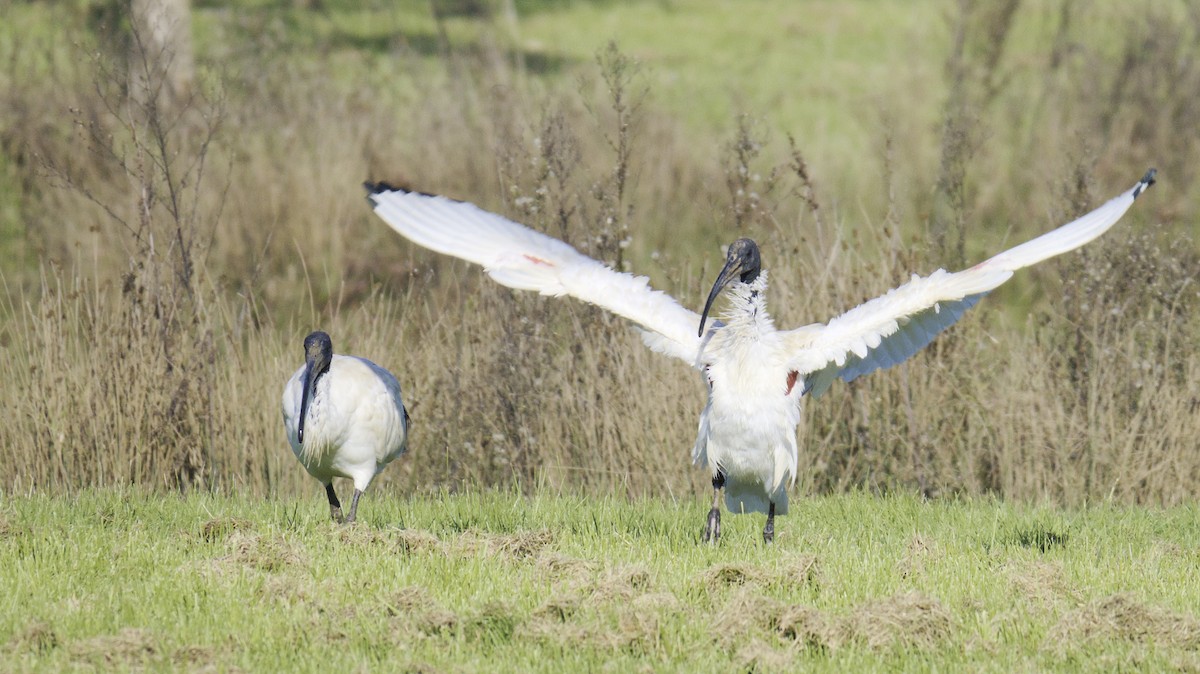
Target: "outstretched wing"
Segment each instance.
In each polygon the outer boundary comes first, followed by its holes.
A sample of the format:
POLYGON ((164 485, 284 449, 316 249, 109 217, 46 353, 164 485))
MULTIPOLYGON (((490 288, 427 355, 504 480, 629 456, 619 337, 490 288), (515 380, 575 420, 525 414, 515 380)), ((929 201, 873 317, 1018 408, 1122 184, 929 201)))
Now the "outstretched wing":
POLYGON ((556 296, 568 295, 605 309, 634 322, 641 328, 644 341, 653 350, 679 358, 695 367, 702 340, 696 334, 701 316, 681 306, 671 297, 650 287, 646 278, 616 271, 580 253, 568 244, 465 202, 396 188, 383 183, 366 183, 368 198, 376 214, 403 236, 424 247, 481 265, 494 280, 510 288, 537 291, 542 294, 556 296))
POLYGON ((807 326, 784 334, 793 359, 791 368, 804 377, 806 389, 815 396, 821 395, 837 377, 848 382, 864 374, 902 362, 930 343, 937 334, 957 321, 961 315, 990 291, 1011 277, 1014 271, 1079 247, 1101 235, 1118 221, 1142 192, 1154 183, 1155 170, 1151 168, 1135 186, 1091 212, 1072 222, 999 254, 966 270, 955 273, 939 270, 924 278, 914 275, 910 282, 853 309, 823 325, 807 326))

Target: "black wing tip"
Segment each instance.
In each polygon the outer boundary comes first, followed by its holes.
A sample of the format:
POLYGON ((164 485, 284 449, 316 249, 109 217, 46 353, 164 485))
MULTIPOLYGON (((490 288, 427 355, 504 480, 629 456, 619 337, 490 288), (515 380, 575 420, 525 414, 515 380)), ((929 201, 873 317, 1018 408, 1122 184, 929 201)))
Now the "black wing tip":
POLYGON ((376 196, 385 193, 398 192, 404 194, 409 194, 427 197, 436 197, 447 198, 439 195, 414 189, 403 183, 393 183, 385 180, 377 181, 368 181, 363 182, 363 186, 367 192, 367 200, 374 206, 378 204, 376 196))
POLYGON ((367 191, 369 196, 385 192, 398 191, 406 192, 411 191, 406 188, 386 181, 364 181, 363 186, 367 191))
POLYGON ((1149 168, 1137 185, 1134 190, 1133 195, 1135 199, 1148 188, 1156 183, 1157 168, 1149 168))

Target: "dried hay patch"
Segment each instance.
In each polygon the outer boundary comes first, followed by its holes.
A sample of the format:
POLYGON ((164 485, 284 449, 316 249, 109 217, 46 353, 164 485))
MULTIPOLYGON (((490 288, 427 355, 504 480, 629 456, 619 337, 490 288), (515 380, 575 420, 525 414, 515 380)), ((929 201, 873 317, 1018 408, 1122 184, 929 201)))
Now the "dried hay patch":
POLYGON ((1193 651, 1175 651, 1169 655, 1168 660, 1172 669, 1183 674, 1200 674, 1200 654, 1193 651))
POLYGON ((644 607, 655 606, 678 607, 678 602, 674 595, 659 593, 651 593, 651 580, 649 572, 642 566, 626 566, 608 570, 602 577, 591 579, 577 578, 567 590, 550 596, 532 615, 537 618, 563 622, 571 618, 584 606, 592 607, 605 605, 615 601, 620 601, 644 607))
POLYGON ((531 617, 559 622, 565 622, 579 611, 583 601, 581 595, 570 593, 551 596, 539 607, 533 613, 531 617))
POLYGON ((782 572, 778 579, 781 585, 802 585, 817 586, 820 581, 820 568, 817 556, 808 554, 800 554, 788 560, 783 565, 782 572))
POLYGON ((171 662, 176 665, 181 666, 190 671, 205 670, 213 669, 214 654, 212 648, 201 646, 185 646, 174 651, 171 656, 171 662))
POLYGON ((399 615, 405 613, 424 610, 437 604, 424 588, 413 586, 409 586, 393 594, 387 602, 387 610, 389 615, 399 615))
POLYGON ((542 641, 566 647, 591 646, 597 644, 597 634, 605 631, 575 623, 558 621, 544 616, 535 616, 520 625, 516 632, 516 637, 536 641, 542 641))
POLYGON ((503 643, 511 640, 519 621, 512 606, 502 602, 489 602, 481 607, 477 612, 468 619, 461 621, 461 630, 469 639, 494 643, 503 643))
POLYGON ((330 537, 342 546, 364 548, 377 547, 394 550, 406 554, 421 552, 437 552, 442 550, 442 542, 438 537, 426 531, 402 529, 397 527, 379 530, 360 524, 330 528, 330 537))
POLYGON ((303 564, 304 560, 293 544, 282 538, 261 536, 236 530, 228 539, 229 554, 218 560, 229 562, 268 572, 276 572, 303 564))
POLYGON ((400 670, 401 674, 440 674, 442 670, 440 670, 431 664, 422 662, 412 663, 405 666, 400 670))
POLYGON ((588 560, 567 556, 557 552, 549 551, 540 555, 537 560, 537 565, 539 569, 544 571, 554 579, 564 579, 579 580, 588 577, 596 571, 598 564, 588 560))
POLYGON ((1046 636, 1047 649, 1062 655, 1069 649, 1069 645, 1100 639, 1117 639, 1138 643, 1149 643, 1191 649, 1200 648, 1200 622, 1194 616, 1145 605, 1130 595, 1120 594, 1096 600, 1077 610, 1066 613, 1046 636))
POLYGON ((836 647, 842 643, 853 640, 865 642, 870 648, 883 648, 894 644, 907 647, 930 648, 950 635, 952 625, 949 611, 937 600, 915 592, 911 592, 864 605, 856 609, 840 623, 830 647, 836 647))
POLYGON ((354 523, 327 528, 329 538, 344 546, 349 547, 363 548, 384 545, 388 543, 388 539, 375 529, 362 523, 354 523))
POLYGON ((451 632, 457 629, 461 622, 457 614, 439 604, 422 588, 413 586, 403 589, 392 596, 385 606, 386 615, 404 618, 407 626, 414 628, 422 634, 431 636, 451 632))
POLYGON ((13 652, 27 652, 37 654, 45 654, 57 647, 60 643, 58 635, 49 623, 41 620, 35 620, 29 624, 22 630, 13 634, 8 643, 8 651, 13 652))
POLYGON ((443 549, 442 541, 435 535, 426 531, 405 529, 397 529, 392 532, 393 538, 399 549, 406 553, 438 552, 443 549))
POLYGON ((661 615, 657 612, 641 609, 635 606, 628 606, 618 614, 617 629, 610 631, 610 637, 614 640, 616 645, 622 648, 638 647, 643 648, 649 648, 661 642, 661 615))
POLYGON ((819 576, 818 560, 814 555, 802 554, 780 562, 778 570, 771 570, 746 564, 729 563, 714 565, 700 575, 703 586, 710 591, 747 585, 788 587, 818 584, 819 576))
POLYGON ((1005 572, 1010 582, 1023 596, 1043 604, 1066 600, 1074 605, 1082 601, 1079 592, 1068 583, 1064 575, 1061 564, 1037 561, 1022 564, 1006 565, 1005 572))
POLYGON ((260 598, 287 605, 313 604, 318 601, 317 597, 326 591, 320 587, 314 587, 312 580, 281 574, 267 576, 256 592, 260 598))
POLYGON ((774 608, 763 604, 742 608, 735 607, 735 612, 740 614, 747 608, 770 616, 769 626, 782 636, 812 648, 823 650, 835 650, 852 643, 862 643, 875 650, 896 646, 915 648, 931 648, 949 636, 951 631, 951 619, 949 611, 936 600, 917 593, 909 593, 864 604, 843 617, 832 616, 815 608, 803 605, 774 608))
POLYGON ((773 625, 777 632, 783 636, 807 647, 822 650, 829 649, 833 640, 832 635, 836 633, 837 623, 833 621, 817 608, 801 605, 796 605, 783 610, 775 620, 773 625))
POLYGON ((926 561, 935 554, 935 542, 918 533, 911 538, 906 547, 904 554, 897 564, 897 569, 900 573, 902 578, 907 578, 923 574, 926 561))
POLYGON ((28 529, 24 526, 12 523, 6 514, 0 512, 0 540, 6 540, 12 538, 18 538, 28 534, 28 529))
POLYGON ((225 538, 234 532, 253 529, 253 523, 245 519, 228 517, 210 519, 201 526, 200 532, 200 536, 204 541, 214 542, 225 538))
POLYGON ((741 641, 743 637, 754 631, 763 631, 779 623, 779 619, 786 607, 777 600, 761 595, 747 587, 732 596, 726 604, 717 612, 713 622, 713 635, 717 642, 727 648, 741 641))
POLYGON ((743 564, 720 564, 707 569, 702 577, 706 586, 711 590, 733 586, 740 586, 748 584, 764 584, 770 580, 771 576, 759 568, 743 564))
POLYGON ((659 613, 639 606, 629 606, 621 609, 614 615, 591 615, 595 622, 584 624, 579 622, 560 620, 546 612, 536 613, 518 627, 515 634, 519 638, 543 641, 562 646, 584 647, 607 650, 638 648, 645 649, 653 647, 661 642, 661 617, 659 613))
POLYGON ((762 640, 754 639, 739 648, 734 658, 739 664, 738 671, 751 672, 766 672, 791 671, 794 667, 794 655, 792 651, 775 649, 762 640))
POLYGON ((498 555, 516 560, 524 560, 536 556, 541 550, 554 542, 555 538, 554 534, 547 530, 520 532, 513 534, 487 534, 475 532, 466 532, 459 541, 460 548, 466 554, 477 554, 482 551, 492 555, 498 555))
POLYGON ((110 667, 124 667, 149 661, 158 658, 158 649, 155 645, 153 636, 148 630, 137 628, 126 628, 114 635, 98 636, 78 641, 71 645, 70 652, 74 658, 85 661, 110 667))
POLYGON ((621 599, 627 600, 651 590, 651 579, 650 572, 644 567, 636 565, 613 568, 590 584, 586 591, 589 598, 595 601, 609 601, 621 599))
POLYGON ((674 612, 682 609, 682 604, 676 596, 669 592, 650 592, 634 597, 630 605, 634 610, 641 611, 667 611, 674 612))

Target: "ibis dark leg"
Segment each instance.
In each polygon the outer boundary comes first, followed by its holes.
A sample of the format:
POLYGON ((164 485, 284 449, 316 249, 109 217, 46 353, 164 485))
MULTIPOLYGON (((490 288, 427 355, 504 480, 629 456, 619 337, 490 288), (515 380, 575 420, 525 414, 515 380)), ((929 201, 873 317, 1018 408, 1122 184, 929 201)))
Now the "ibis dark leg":
POLYGON ((341 524, 344 522, 340 503, 335 492, 332 482, 325 484, 326 492, 330 508, 331 517, 336 523, 341 524))
POLYGON ((713 478, 712 482, 714 490, 713 504, 707 518, 706 528, 702 536, 704 542, 717 543, 720 535, 720 492, 725 483, 725 476, 719 470, 713 478))
POLYGON ((350 510, 350 514, 346 520, 347 525, 356 521, 356 513, 360 497, 363 493, 361 490, 355 489, 350 510))
POLYGON ((769 512, 763 532, 763 537, 764 543, 772 543, 774 534, 775 503, 771 501, 769 508, 769 512))

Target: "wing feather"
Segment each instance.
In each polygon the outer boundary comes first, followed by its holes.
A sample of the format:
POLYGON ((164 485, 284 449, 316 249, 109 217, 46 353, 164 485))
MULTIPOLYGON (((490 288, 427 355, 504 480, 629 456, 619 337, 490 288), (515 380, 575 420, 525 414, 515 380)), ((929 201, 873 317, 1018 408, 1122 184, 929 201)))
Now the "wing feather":
POLYGON ((616 271, 580 253, 570 245, 471 204, 433 195, 393 188, 389 185, 367 183, 368 198, 377 215, 400 234, 423 247, 481 265, 495 281, 510 288, 536 291, 544 295, 559 296, 568 295, 605 309, 634 322, 641 328, 644 341, 656 351, 679 358, 695 367, 702 340, 696 335, 701 316, 681 306, 670 296, 651 288, 647 278, 616 271))
POLYGON ((910 281, 833 319, 823 326, 809 326, 783 334, 792 355, 792 368, 806 377, 806 388, 815 396, 820 396, 838 377, 847 382, 877 369, 890 367, 904 361, 926 346, 942 331, 952 325, 987 293, 1007 280, 1017 270, 1082 246, 1104 233, 1120 219, 1140 194, 1154 182, 1155 171, 1151 169, 1135 186, 1078 219, 957 273, 939 270, 924 278, 914 275, 910 281))

